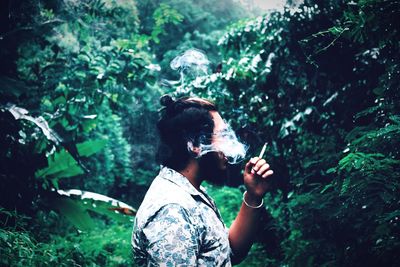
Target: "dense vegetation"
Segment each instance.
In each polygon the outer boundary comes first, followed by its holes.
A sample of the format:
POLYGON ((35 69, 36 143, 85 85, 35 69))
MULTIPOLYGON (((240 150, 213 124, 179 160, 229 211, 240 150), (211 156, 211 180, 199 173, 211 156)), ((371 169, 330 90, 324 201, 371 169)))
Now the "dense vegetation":
MULTIPOLYGON (((131 266, 130 246, 131 216, 107 213, 95 199, 89 206, 83 198, 63 195, 57 190, 79 189, 110 196, 137 208, 158 168, 153 161, 157 142, 154 124, 157 119, 158 97, 165 93, 198 95, 215 100, 224 116, 250 146, 250 154, 256 154, 264 142, 268 142, 267 158, 275 172, 273 180, 274 190, 266 196, 265 226, 243 266, 395 266, 400 259, 400 152, 399 33, 396 20, 400 15, 400 2, 383 0, 334 1, 309 0, 299 5, 293 4, 282 12, 269 13, 255 18, 236 1, 192 1, 166 0, 162 1, 64 0, 52 1, 8 1, 2 10, 0 40, 0 96, 1 145, 0 160, 0 266, 88 265, 111 266, 131 266), (188 48, 203 49, 211 61, 209 74, 198 78, 189 75, 178 91, 173 82, 159 82, 165 80, 178 80, 180 76, 169 68, 170 61, 188 48)), ((215 199, 227 224, 231 223, 241 202, 240 166, 233 166, 230 187, 217 188, 207 184, 209 192, 215 199)))

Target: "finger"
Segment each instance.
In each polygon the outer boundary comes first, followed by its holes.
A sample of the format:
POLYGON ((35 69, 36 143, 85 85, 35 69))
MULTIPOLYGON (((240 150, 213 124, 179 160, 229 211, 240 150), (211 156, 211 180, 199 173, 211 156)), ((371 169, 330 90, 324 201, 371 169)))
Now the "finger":
POLYGON ((250 161, 246 163, 245 168, 245 172, 249 172, 248 173, 251 171, 253 165, 250 161))
POLYGON ((252 157, 254 158, 251 158, 249 162, 254 165, 257 163, 260 158, 256 157, 252 157))
POLYGON ((273 170, 269 170, 263 174, 262 177, 263 178, 268 178, 266 177, 270 176, 274 173, 273 170))
POLYGON ((250 173, 252 170, 252 169, 256 163, 258 159, 256 158, 252 158, 246 163, 245 167, 245 171, 250 173))
POLYGON ((245 168, 247 172, 251 172, 253 174, 256 172, 253 169, 254 165, 258 162, 259 158, 258 157, 254 157, 250 159, 248 163, 247 163, 245 168))
POLYGON ((260 169, 262 165, 266 164, 266 161, 263 159, 259 159, 253 168, 256 172, 260 169))
POLYGON ((270 167, 271 166, 267 163, 263 165, 262 165, 257 172, 258 175, 262 176, 270 167))

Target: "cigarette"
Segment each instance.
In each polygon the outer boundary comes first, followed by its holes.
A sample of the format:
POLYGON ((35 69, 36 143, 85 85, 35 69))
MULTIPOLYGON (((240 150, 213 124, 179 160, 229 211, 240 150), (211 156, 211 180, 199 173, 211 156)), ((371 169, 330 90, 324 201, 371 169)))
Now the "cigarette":
POLYGON ((263 157, 266 150, 266 149, 268 142, 264 142, 266 143, 264 144, 260 153, 258 157, 261 158, 263 157))
MULTIPOLYGON (((268 142, 265 142, 260 153, 258 157, 261 158, 263 157, 266 150, 266 149, 268 142)), ((254 170, 254 165, 251 171, 253 174, 257 171, 254 170)))

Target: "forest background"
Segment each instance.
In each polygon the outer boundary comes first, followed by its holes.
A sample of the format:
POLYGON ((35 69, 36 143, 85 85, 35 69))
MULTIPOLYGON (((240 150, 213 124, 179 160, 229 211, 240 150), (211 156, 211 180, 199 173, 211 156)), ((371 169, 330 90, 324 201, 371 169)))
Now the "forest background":
MULTIPOLYGON (((266 157, 275 171, 272 190, 265 198, 264 227, 243 266, 395 266, 400 260, 400 164, 399 33, 400 1, 364 0, 342 1, 324 0, 288 1, 285 9, 265 12, 248 1, 176 0, 56 0, 10 0, 2 2, 0 30, 0 123, 0 256, 0 266, 131 266, 130 238, 133 215, 158 169, 153 157, 158 143, 154 125, 158 117, 159 97, 167 92, 176 96, 191 94, 211 99, 217 103, 222 113, 243 140, 250 145, 249 155, 257 155, 264 142, 269 142, 266 157), (209 73, 199 76, 182 69, 184 77, 169 67, 171 60, 191 47, 202 50, 210 59, 209 73), (110 203, 118 206, 110 209, 110 203)), ((239 209, 243 190, 240 180, 240 165, 230 169, 233 178, 222 188, 207 185, 208 191, 215 199, 228 227, 239 209)))

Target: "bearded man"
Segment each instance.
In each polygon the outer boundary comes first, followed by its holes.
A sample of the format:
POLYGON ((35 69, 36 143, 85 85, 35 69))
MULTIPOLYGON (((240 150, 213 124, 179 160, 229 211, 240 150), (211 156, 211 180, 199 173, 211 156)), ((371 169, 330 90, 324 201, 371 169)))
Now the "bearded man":
POLYGON ((159 174, 152 183, 137 213, 132 238, 132 245, 135 261, 139 266, 230 266, 241 261, 248 253, 260 225, 260 214, 263 204, 263 198, 268 188, 268 177, 274 173, 264 159, 256 157, 250 159, 245 166, 243 177, 246 190, 243 196, 243 202, 239 212, 231 227, 227 229, 214 202, 201 185, 204 180, 216 184, 223 184, 227 174, 227 163, 244 156, 245 150, 242 144, 238 142, 234 133, 221 117, 215 105, 204 99, 192 97, 186 97, 174 100, 168 95, 162 97, 160 102, 164 107, 161 117, 157 125, 160 136, 160 143, 157 158, 162 167, 159 174))

